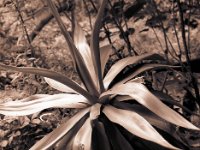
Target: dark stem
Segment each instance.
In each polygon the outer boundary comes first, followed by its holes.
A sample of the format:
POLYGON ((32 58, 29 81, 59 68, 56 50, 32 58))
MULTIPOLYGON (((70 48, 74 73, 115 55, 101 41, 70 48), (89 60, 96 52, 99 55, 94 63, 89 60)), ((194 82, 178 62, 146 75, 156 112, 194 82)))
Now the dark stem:
POLYGON ((173 27, 175 34, 175 35, 177 42, 179 50, 178 59, 179 57, 179 61, 181 64, 182 60, 182 52, 180 44, 180 42, 177 31, 175 21, 175 14, 174 9, 175 5, 174 7, 174 2, 172 2, 172 13, 174 22, 173 23, 173 27))
POLYGON ((89 21, 91 30, 92 30, 93 26, 92 28, 92 24, 90 12, 88 8, 87 4, 85 0, 83 0, 84 5, 86 10, 88 14, 89 21))
MULTIPOLYGON (((190 27, 189 23, 190 25, 191 12, 191 8, 189 6, 189 10, 188 21, 188 34, 187 38, 188 50, 190 54, 190 27)), ((187 5, 191 5, 191 0, 189 0, 189 4, 187 5)))
MULTIPOLYGON (((107 38, 109 42, 112 46, 112 48, 114 51, 114 52, 118 58, 121 58, 121 56, 122 55, 118 54, 117 50, 114 46, 112 41, 111 38, 110 34, 109 29, 103 21, 103 28, 107 38)), ((91 0, 89 0, 93 7, 96 12, 98 12, 98 11, 93 1, 91 0)))
MULTIPOLYGON (((43 27, 49 23, 49 21, 52 21, 50 20, 54 18, 54 17, 50 12, 45 18, 41 19, 41 20, 36 26, 33 30, 31 34, 29 35, 31 43, 33 41, 38 34, 43 28, 43 27)), ((60 8, 59 6, 57 9, 59 13, 66 11, 68 11, 69 7, 67 3, 63 3, 65 4, 60 4, 60 8)), ((69 17, 67 15, 67 18, 71 21, 69 17)), ((44 15, 44 12, 43 13, 44 15)), ((65 14, 66 16, 66 13, 65 14)))
POLYGON ((121 25, 120 26, 120 22, 117 16, 116 16, 114 11, 110 0, 108 0, 109 6, 110 4, 111 9, 110 9, 114 19, 113 19, 117 27, 122 35, 124 40, 127 45, 129 52, 129 53, 131 56, 133 52, 134 55, 137 55, 137 53, 133 48, 131 45, 128 35, 126 34, 125 33, 121 25))
POLYGON ((196 95, 197 102, 199 105, 200 107, 200 98, 199 91, 198 87, 197 82, 191 70, 191 66, 189 54, 187 43, 186 38, 185 24, 184 22, 183 11, 182 9, 180 0, 177 0, 178 10, 179 8, 179 14, 181 25, 181 29, 183 44, 186 57, 187 70, 190 75, 191 79, 191 82, 195 91, 195 95, 196 95))
POLYGON ((154 31, 154 27, 152 27, 152 29, 154 33, 159 44, 162 50, 164 51, 164 49, 163 49, 161 41, 160 41, 158 36, 155 30, 154 31))
POLYGON ((31 50, 31 56, 34 57, 35 53, 33 47, 31 43, 31 40, 28 34, 27 27, 26 29, 25 22, 22 15, 20 11, 20 9, 17 4, 18 4, 18 0, 16 0, 16 3, 12 0, 12 2, 18 14, 21 24, 26 36, 29 46, 29 47, 31 50))
MULTIPOLYGON (((167 39, 167 35, 166 30, 162 21, 162 20, 159 19, 160 24, 162 29, 164 38, 166 49, 164 51, 167 62, 169 62, 168 54, 169 50, 168 42, 167 39)), ((159 10, 158 10, 156 2, 153 0, 152 1, 152 2, 158 16, 160 14, 159 10)), ((155 15, 154 12, 153 15, 155 15)))

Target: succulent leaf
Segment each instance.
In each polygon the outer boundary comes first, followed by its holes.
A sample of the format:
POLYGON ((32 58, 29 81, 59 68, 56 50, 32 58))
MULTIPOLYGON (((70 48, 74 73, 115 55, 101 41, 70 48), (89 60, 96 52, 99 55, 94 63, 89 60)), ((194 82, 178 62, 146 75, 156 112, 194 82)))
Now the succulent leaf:
POLYGON ((93 62, 92 60, 91 51, 86 39, 84 32, 76 20, 75 21, 74 36, 73 35, 74 39, 74 43, 76 47, 82 56, 83 59, 85 64, 86 64, 86 68, 87 67, 90 74, 94 83, 95 83, 96 88, 98 88, 98 84, 97 75, 95 71, 93 62))
POLYGON ((25 101, 24 99, 15 101, 10 101, 2 103, 0 103, 0 113, 5 115, 12 116, 18 116, 29 115, 40 111, 45 109, 54 107, 55 108, 84 108, 89 106, 90 105, 88 100, 83 97, 82 95, 74 94, 57 94, 53 95, 47 95, 44 97, 38 99, 34 99, 30 98, 29 100, 31 101, 28 101, 28 97, 25 101))
POLYGON ((100 30, 102 26, 102 19, 104 16, 104 12, 107 2, 107 0, 102 0, 101 5, 98 12, 94 26, 91 37, 91 41, 90 45, 91 43, 90 49, 91 47, 92 58, 95 68, 98 78, 99 85, 100 89, 100 91, 103 91, 104 89, 104 87, 102 79, 101 61, 100 56, 101 58, 100 54, 99 43, 100 39, 99 41, 99 36, 100 30))
POLYGON ((102 96, 109 95, 109 94, 128 95, 130 96, 142 105, 144 106, 153 112, 160 117, 167 121, 179 126, 184 127, 190 129, 196 130, 200 130, 200 129, 195 126, 180 115, 176 112, 167 106, 155 96, 142 84, 134 82, 127 82, 126 84, 122 84, 114 87, 101 95, 102 96))
POLYGON ((167 142, 144 118, 138 114, 133 111, 129 111, 115 108, 116 107, 110 106, 106 106, 103 110, 103 111, 110 121, 111 121, 120 125, 133 134, 144 139, 154 142, 168 148, 173 149, 178 149, 167 142))
POLYGON ((103 123, 97 119, 95 120, 93 120, 92 123, 93 128, 92 135, 92 149, 95 150, 111 150, 111 145, 110 145, 108 137, 105 131, 105 127, 103 123))
POLYGON ((90 91, 92 95, 96 95, 97 96, 99 94, 97 89, 96 89, 94 81, 93 81, 88 69, 84 62, 83 58, 80 53, 75 46, 71 37, 68 31, 67 31, 65 26, 57 10, 55 4, 51 1, 53 0, 47 0, 47 3, 51 10, 51 11, 55 18, 65 38, 72 56, 74 62, 77 67, 77 69, 80 74, 80 76, 83 81, 83 82, 88 90, 89 91, 90 91))
POLYGON ((51 148, 58 142, 77 124, 78 124, 80 128, 81 126, 84 122, 82 122, 88 117, 89 108, 86 108, 80 111, 71 118, 66 122, 62 124, 57 128, 55 129, 50 133, 43 138, 32 147, 31 148, 30 150, 40 150, 47 149, 51 148), (83 121, 81 120, 83 119, 83 121))
POLYGON ((69 93, 73 93, 78 94, 76 91, 69 87, 65 85, 60 82, 54 80, 46 77, 44 77, 45 81, 49 84, 48 85, 57 90, 61 92, 69 93))
POLYGON ((80 129, 76 135, 74 139, 73 144, 72 150, 78 150, 82 149, 87 150, 91 150, 92 145, 91 144, 92 136, 91 138, 92 134, 92 129, 91 122, 90 118, 88 118, 80 129))
POLYGON ((33 74, 38 75, 45 77, 47 77, 59 82, 69 87, 75 91, 86 97, 90 100, 92 99, 92 97, 88 92, 75 82, 67 77, 61 74, 54 71, 49 70, 40 68, 28 67, 17 67, 6 65, 0 63, 0 69, 6 70, 9 71, 15 71, 20 72, 33 74))
POLYGON ((141 67, 133 71, 133 73, 129 75, 129 76, 125 78, 121 81, 116 84, 117 85, 125 83, 134 78, 140 74, 144 72, 152 69, 154 70, 159 69, 163 69, 161 68, 166 69, 175 68, 179 68, 179 66, 175 66, 160 64, 146 64, 141 67))
POLYGON ((105 70, 106 64, 109 58, 109 57, 112 53, 112 46, 111 45, 107 45, 100 48, 101 63, 102 77, 103 75, 105 70))
POLYGON ((148 54, 144 54, 139 56, 133 56, 122 59, 115 63, 110 69, 104 78, 104 81, 103 79, 105 89, 109 89, 108 88, 110 84, 113 80, 123 69, 129 65, 137 63, 140 61, 148 59, 152 59, 153 57, 157 57, 158 55, 159 54, 146 53, 148 54))

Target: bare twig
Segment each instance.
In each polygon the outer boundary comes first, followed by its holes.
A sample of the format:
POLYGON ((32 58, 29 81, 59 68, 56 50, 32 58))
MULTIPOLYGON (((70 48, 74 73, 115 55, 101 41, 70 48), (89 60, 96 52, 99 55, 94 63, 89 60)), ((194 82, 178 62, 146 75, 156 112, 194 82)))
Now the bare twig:
POLYGON ((150 28, 152 29, 154 33, 159 44, 162 50, 164 51, 161 41, 160 41, 158 36, 154 28, 155 27, 150 28))
MULTIPOLYGON (((119 7, 121 8, 122 17, 125 23, 126 31, 130 30, 129 29, 128 25, 127 20, 125 17, 125 13, 124 12, 123 7, 119 7)), ((134 51, 134 47, 135 46, 131 45, 131 43, 129 41, 130 41, 129 38, 129 33, 126 34, 126 35, 129 43, 130 43, 131 48, 130 46, 129 49, 132 49, 134 52, 135 54, 136 55, 137 55, 136 51, 134 51)), ((125 3, 124 0, 121 0, 122 3, 125 3)))
POLYGON ((18 6, 18 2, 19 4, 18 0, 16 0, 16 3, 12 0, 12 2, 17 12, 22 26, 23 30, 25 33, 25 35, 29 45, 29 47, 31 50, 31 56, 34 57, 35 53, 33 47, 31 43, 31 39, 30 38, 26 27, 25 22, 22 15, 19 7, 18 6))
POLYGON ((187 68, 186 68, 188 72, 189 73, 191 78, 191 82, 195 91, 196 99, 197 97, 197 102, 199 105, 200 107, 200 98, 199 91, 198 87, 197 82, 191 70, 191 66, 189 54, 187 43, 186 38, 185 24, 184 22, 183 11, 182 9, 180 0, 177 0, 178 10, 179 8, 179 14, 181 25, 182 37, 184 49, 186 58, 187 68))
MULTIPOLYGON (((167 35, 166 30, 162 21, 162 20, 159 19, 160 24, 162 29, 164 38, 166 49, 164 51, 167 63, 168 62, 169 62, 168 54, 169 50, 168 42, 167 39, 167 35)), ((159 11, 156 3, 155 0, 152 0, 152 3, 156 11, 157 15, 161 14, 160 13, 159 11)), ((155 15, 154 12, 153 15, 155 15)))
POLYGON ((164 76, 164 80, 161 86, 160 91, 163 91, 166 83, 169 72, 167 71, 164 76))
POLYGON ((179 61, 181 64, 182 60, 182 52, 180 44, 180 40, 177 32, 175 21, 175 17, 174 6, 174 2, 172 2, 172 11, 173 19, 174 23, 173 21, 173 27, 175 34, 175 35, 177 42, 179 50, 178 59, 179 57, 179 61))
POLYGON ((137 53, 131 45, 129 38, 125 33, 119 21, 117 16, 115 14, 113 9, 112 4, 110 0, 108 0, 108 4, 109 4, 111 8, 110 9, 113 16, 113 19, 117 27, 122 35, 124 40, 127 45, 129 52, 130 55, 135 54, 133 55, 137 55, 137 53))
MULTIPOLYGON (((36 26, 33 30, 31 34, 29 35, 31 42, 33 41, 38 34, 43 28, 43 27, 49 23, 50 20, 54 18, 52 14, 50 13, 48 14, 42 19, 41 20, 36 26)), ((65 4, 59 5, 61 6, 57 8, 58 12, 60 13, 65 11, 69 9, 69 8, 68 4, 64 3, 65 4)), ((70 17, 67 15, 66 17, 71 21, 70 17)), ((66 16, 66 13, 65 14, 66 16)))
POLYGON ((94 0, 89 0, 97 14, 98 10, 95 5, 93 1, 94 0))
POLYGON ((185 52, 187 64, 189 65, 190 61, 190 59, 187 45, 186 36, 185 25, 184 20, 183 13, 181 5, 180 0, 177 0, 177 4, 179 9, 179 15, 181 26, 182 39, 185 52))
MULTIPOLYGON (((112 46, 112 48, 114 51, 114 52, 118 58, 121 58, 121 56, 118 52, 114 45, 113 44, 112 40, 111 39, 111 35, 109 29, 103 21, 103 25, 104 33, 105 33, 107 38, 109 42, 112 46)), ((98 12, 98 10, 93 1, 91 0, 89 0, 93 7, 96 12, 98 12)))
MULTIPOLYGON (((188 50, 190 54, 190 26, 189 26, 191 15, 191 8, 189 8, 188 21, 188 33, 187 40, 188 50)), ((189 5, 191 5, 191 0, 189 0, 189 5)), ((192 2, 193 4, 193 1, 192 2)))
POLYGON ((93 27, 92 28, 92 24, 90 12, 88 8, 88 6, 85 0, 83 0, 84 5, 88 15, 90 25, 91 31, 93 27))

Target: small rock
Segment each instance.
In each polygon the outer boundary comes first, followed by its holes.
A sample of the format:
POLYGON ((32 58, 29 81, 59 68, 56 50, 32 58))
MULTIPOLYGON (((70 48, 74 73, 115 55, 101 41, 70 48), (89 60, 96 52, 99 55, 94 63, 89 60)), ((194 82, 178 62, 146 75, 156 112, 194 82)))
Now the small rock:
POLYGON ((31 122, 31 123, 36 124, 40 124, 41 120, 40 122, 40 119, 33 119, 31 122))
POLYGON ((6 147, 8 145, 8 141, 6 140, 4 140, 0 142, 0 147, 6 147))

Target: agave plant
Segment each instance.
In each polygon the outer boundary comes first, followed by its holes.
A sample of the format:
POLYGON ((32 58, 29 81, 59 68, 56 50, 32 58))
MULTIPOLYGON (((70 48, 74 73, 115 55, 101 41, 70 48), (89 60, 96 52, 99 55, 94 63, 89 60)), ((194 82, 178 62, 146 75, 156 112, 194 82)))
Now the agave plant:
MULTIPOLYGON (((55 148, 56 149, 91 150, 108 150, 112 149, 121 150, 133 150, 137 144, 132 140, 137 138, 141 141, 146 141, 170 149, 179 149, 164 139, 160 131, 163 131, 169 134, 173 134, 170 129, 172 123, 176 127, 182 127, 194 130, 200 130, 198 128, 185 119, 178 113, 163 103, 159 98, 154 95, 147 89, 142 81, 135 77, 143 72, 153 68, 170 67, 166 65, 156 64, 146 64, 132 71, 130 75, 123 78, 119 81, 114 80, 120 72, 122 72, 128 65, 135 64, 144 60, 151 60, 160 57, 156 54, 144 54, 140 56, 130 56, 120 60, 113 65, 106 74, 105 71, 105 66, 112 51, 111 46, 106 46, 99 48, 99 34, 102 22, 104 9, 108 0, 103 0, 97 16, 91 38, 90 46, 88 45, 83 31, 77 22, 75 21, 74 39, 72 40, 63 23, 57 11, 55 6, 51 0, 46 0, 65 38, 72 56, 75 65, 83 85, 80 85, 63 75, 56 72, 45 69, 26 67, 17 67, 0 64, 0 68, 4 70, 9 70, 35 74, 43 76, 47 83, 52 87, 62 92, 61 94, 50 95, 42 94, 37 94, 21 100, 4 102, 0 104, 0 113, 5 115, 16 116, 29 115, 45 109, 54 107, 59 108, 70 108, 81 109, 75 115, 44 137, 33 146, 30 150, 38 150, 55 148)), ((178 136, 174 139, 178 140, 178 136)))

